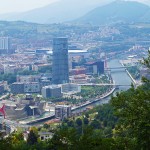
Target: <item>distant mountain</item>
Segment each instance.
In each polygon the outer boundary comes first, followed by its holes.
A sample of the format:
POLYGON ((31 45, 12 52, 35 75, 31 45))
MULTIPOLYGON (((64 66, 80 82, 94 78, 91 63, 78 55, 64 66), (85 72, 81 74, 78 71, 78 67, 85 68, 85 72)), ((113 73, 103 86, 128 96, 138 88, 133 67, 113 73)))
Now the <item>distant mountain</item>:
POLYGON ((115 0, 59 0, 56 2, 51 4, 44 7, 39 8, 29 11, 21 13, 12 13, 8 14, 0 15, 0 20, 13 21, 18 21, 18 20, 31 22, 40 23, 59 23, 68 21, 76 19, 84 15, 90 11, 98 6, 103 6, 101 5, 107 4, 115 0))
POLYGON ((129 0, 132 1, 136 1, 150 6, 150 0, 129 0))
POLYGON ((104 6, 98 7, 88 13, 82 17, 74 21, 74 22, 81 23, 101 24, 107 24, 119 22, 131 23, 134 22, 150 22, 150 7, 144 4, 137 2, 129 1, 125 1, 120 0, 116 1, 104 6))

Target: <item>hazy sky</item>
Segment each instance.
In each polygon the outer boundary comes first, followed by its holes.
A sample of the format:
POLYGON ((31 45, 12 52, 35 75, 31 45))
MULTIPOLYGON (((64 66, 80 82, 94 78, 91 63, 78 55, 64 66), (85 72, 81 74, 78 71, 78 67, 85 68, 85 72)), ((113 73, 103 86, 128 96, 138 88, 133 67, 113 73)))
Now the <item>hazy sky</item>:
MULTIPOLYGON (((47 5, 56 1, 60 1, 58 0, 0 0, 0 14, 4 13, 15 12, 20 12, 29 10, 40 7, 47 5)), ((143 2, 150 3, 150 0, 135 0, 133 1, 138 1, 143 2)), ((105 1, 103 0, 99 0, 99 2, 105 1)), ((87 0, 83 0, 85 1, 87 0)))
POLYGON ((1 13, 15 12, 19 12, 33 9, 39 7, 41 7, 54 2, 59 0, 0 0, 0 13, 3 14, 1 13))

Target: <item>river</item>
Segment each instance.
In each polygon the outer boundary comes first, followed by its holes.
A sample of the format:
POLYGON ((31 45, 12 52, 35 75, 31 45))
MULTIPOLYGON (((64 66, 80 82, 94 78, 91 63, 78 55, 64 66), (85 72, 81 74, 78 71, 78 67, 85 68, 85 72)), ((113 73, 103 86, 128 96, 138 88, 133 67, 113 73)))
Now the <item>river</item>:
MULTIPOLYGON (((112 78, 118 86, 119 85, 126 85, 124 86, 119 86, 119 89, 118 90, 114 90, 116 91, 112 94, 116 95, 114 94, 119 91, 124 91, 130 88, 131 87, 127 85, 131 85, 132 81, 130 77, 128 75, 124 68, 119 68, 121 69, 115 69, 111 70, 111 74, 112 78)), ((121 63, 120 65, 119 59, 113 59, 108 62, 108 66, 109 68, 113 68, 122 67, 121 63)), ((110 96, 94 103, 93 103, 88 106, 96 106, 101 104, 108 103, 110 100, 110 96)), ((75 110, 74 113, 81 112, 86 109, 87 106, 85 106, 85 107, 78 110, 75 110)))
MULTIPOLYGON (((124 68, 120 68, 122 69, 114 69, 111 71, 111 75, 113 79, 115 82, 115 84, 119 85, 131 85, 132 81, 130 77, 128 75, 124 68)), ((118 59, 112 59, 114 60, 110 60, 108 63, 108 66, 109 68, 122 67, 122 66, 119 61, 118 59)), ((120 86, 119 89, 122 90, 126 90, 130 88, 130 86, 129 87, 127 86, 120 86)))
MULTIPOLYGON (((111 75, 113 80, 114 80, 117 85, 131 85, 132 81, 131 79, 128 75, 124 68, 120 68, 122 69, 116 69, 115 71, 115 69, 111 71, 111 75)), ((96 102, 84 107, 78 109, 73 111, 73 113, 79 113, 84 111, 84 109, 85 111, 87 107, 91 106, 95 107, 94 106, 102 105, 101 104, 107 103, 109 102, 111 97, 109 95, 109 97, 102 99, 96 102)), ((118 59, 113 59, 108 62, 108 66, 109 68, 122 67, 122 65, 120 64, 118 59)), ((114 94, 114 96, 117 91, 124 91, 130 88, 130 86, 119 86, 119 89, 114 91, 116 92, 113 93, 114 94)), ((44 122, 46 121, 42 121, 40 122, 32 124, 35 125, 39 125, 44 122)))

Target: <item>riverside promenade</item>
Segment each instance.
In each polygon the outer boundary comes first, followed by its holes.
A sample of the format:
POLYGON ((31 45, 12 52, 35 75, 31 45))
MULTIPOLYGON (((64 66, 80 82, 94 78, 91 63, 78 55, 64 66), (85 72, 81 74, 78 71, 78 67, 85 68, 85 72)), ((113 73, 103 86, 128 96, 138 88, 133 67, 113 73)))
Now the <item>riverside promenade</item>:
POLYGON ((114 92, 116 88, 115 87, 111 89, 112 90, 107 93, 96 99, 93 98, 93 100, 88 101, 83 104, 79 106, 76 106, 71 109, 73 111, 80 109, 86 106, 91 105, 91 104, 101 100, 105 98, 106 98, 112 94, 114 93, 112 92, 114 92))
MULTIPOLYGON (((54 112, 53 114, 49 114, 48 116, 48 114, 46 115, 35 117, 29 117, 31 118, 24 120, 18 122, 21 124, 26 124, 30 125, 38 122, 49 120, 54 119, 55 115, 54 112)), ((80 110, 82 108, 92 104, 105 98, 109 96, 114 92, 116 88, 114 86, 109 92, 104 94, 100 97, 96 99, 93 98, 93 100, 88 101, 78 106, 72 107, 71 111, 73 112, 77 110, 80 110)))

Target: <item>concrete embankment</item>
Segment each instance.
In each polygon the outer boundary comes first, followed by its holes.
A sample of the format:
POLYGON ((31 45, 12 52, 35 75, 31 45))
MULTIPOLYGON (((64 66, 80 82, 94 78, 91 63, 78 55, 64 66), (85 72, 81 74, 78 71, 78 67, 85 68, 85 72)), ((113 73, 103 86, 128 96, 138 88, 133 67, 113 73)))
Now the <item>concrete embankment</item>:
MULTIPOLYGON (((111 95, 115 90, 115 88, 112 88, 112 90, 105 94, 105 95, 91 101, 89 101, 79 106, 75 107, 71 109, 72 113, 74 111, 82 108, 92 104, 105 98, 111 95)), ((23 120, 18 123, 25 124, 30 124, 30 125, 37 122, 45 121, 49 119, 53 119, 55 116, 56 115, 52 115, 50 116, 49 116, 41 118, 36 118, 33 120, 27 120, 29 121, 25 120, 23 122, 23 120)))
MULTIPOLYGON (((128 75, 131 79, 134 85, 136 85, 136 81, 132 76, 126 68, 125 71, 126 71, 128 75)), ((120 61, 119 61, 122 66, 125 67, 123 63, 120 61)))
POLYGON ((126 71, 129 76, 133 82, 134 85, 136 85, 136 81, 132 76, 126 68, 126 71))
POLYGON ((92 104, 105 98, 106 98, 112 94, 115 90, 115 88, 112 89, 112 90, 103 96, 101 96, 101 97, 91 101, 85 103, 79 106, 72 108, 72 111, 75 111, 76 110, 84 107, 92 104))
POLYGON ((39 118, 34 118, 34 120, 26 120, 18 122, 21 124, 29 124, 27 125, 32 124, 38 122, 45 121, 49 119, 50 121, 50 119, 54 119, 55 115, 51 115, 46 117, 41 118, 43 117, 39 118))

